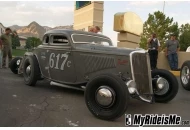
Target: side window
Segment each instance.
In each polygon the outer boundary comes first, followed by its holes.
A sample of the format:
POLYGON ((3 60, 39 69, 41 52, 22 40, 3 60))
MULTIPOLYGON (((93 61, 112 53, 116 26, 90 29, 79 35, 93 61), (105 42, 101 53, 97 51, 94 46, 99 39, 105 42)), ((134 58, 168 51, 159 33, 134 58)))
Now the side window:
POLYGON ((106 46, 110 46, 108 42, 101 42, 102 45, 106 46))
POLYGON ((49 42, 49 36, 47 34, 45 37, 44 35, 43 44, 48 44, 49 42))
POLYGON ((52 38, 52 44, 65 45, 69 44, 68 43, 68 40, 66 36, 60 35, 53 35, 52 38))

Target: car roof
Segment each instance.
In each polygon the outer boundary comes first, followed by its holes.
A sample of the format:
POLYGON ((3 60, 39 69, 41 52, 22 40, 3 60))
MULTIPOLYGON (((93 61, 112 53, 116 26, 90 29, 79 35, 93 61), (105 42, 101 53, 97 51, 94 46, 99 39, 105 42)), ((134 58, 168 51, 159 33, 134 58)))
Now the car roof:
POLYGON ((112 40, 110 38, 104 35, 91 32, 83 31, 76 30, 66 29, 53 29, 55 30, 50 30, 45 33, 46 34, 50 34, 63 33, 67 35, 78 34, 91 35, 105 38, 112 40))

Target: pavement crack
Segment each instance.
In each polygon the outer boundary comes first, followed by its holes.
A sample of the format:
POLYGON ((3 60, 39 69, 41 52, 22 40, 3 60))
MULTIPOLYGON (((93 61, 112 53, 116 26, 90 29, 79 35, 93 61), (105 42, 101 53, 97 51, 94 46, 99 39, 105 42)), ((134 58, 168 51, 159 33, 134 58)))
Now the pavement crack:
POLYGON ((46 110, 49 105, 49 103, 47 101, 48 98, 46 97, 44 97, 44 100, 39 104, 43 107, 41 107, 39 115, 34 119, 32 121, 24 123, 23 123, 19 126, 23 126, 27 124, 31 125, 34 121, 35 122, 40 119, 44 111, 46 111, 46 110), (42 104, 46 103, 45 104, 45 105, 42 104))

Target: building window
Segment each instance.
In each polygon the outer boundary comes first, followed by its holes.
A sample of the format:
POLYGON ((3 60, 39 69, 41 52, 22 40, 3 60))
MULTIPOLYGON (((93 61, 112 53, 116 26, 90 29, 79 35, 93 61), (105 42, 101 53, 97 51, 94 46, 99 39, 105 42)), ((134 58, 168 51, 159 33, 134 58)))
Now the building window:
POLYGON ((90 2, 92 1, 76 1, 76 10, 86 6, 92 3, 90 2))

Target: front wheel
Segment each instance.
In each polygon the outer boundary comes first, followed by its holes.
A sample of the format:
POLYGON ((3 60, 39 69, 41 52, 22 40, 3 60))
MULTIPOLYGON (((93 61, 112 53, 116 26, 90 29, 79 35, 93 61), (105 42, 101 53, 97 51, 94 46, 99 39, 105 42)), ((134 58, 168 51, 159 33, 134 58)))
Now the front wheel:
POLYGON ((118 76, 110 74, 104 74, 106 75, 101 75, 96 77, 90 81, 89 82, 87 85, 85 92, 85 98, 86 104, 91 113, 98 118, 105 120, 113 120, 123 115, 127 108, 129 103, 129 93, 127 87, 124 82, 118 76))
POLYGON ((36 83, 40 76, 40 71, 38 62, 35 56, 27 56, 24 62, 23 69, 23 73, 25 84, 31 86, 35 86, 36 83))
POLYGON ((183 87, 185 89, 190 91, 190 61, 185 61, 182 66, 181 69, 180 76, 180 80, 183 87))
POLYGON ((154 70, 152 72, 153 85, 153 89, 155 100, 156 102, 165 103, 170 101, 175 97, 178 92, 178 82, 175 76, 170 72, 166 70, 158 69, 154 70))

